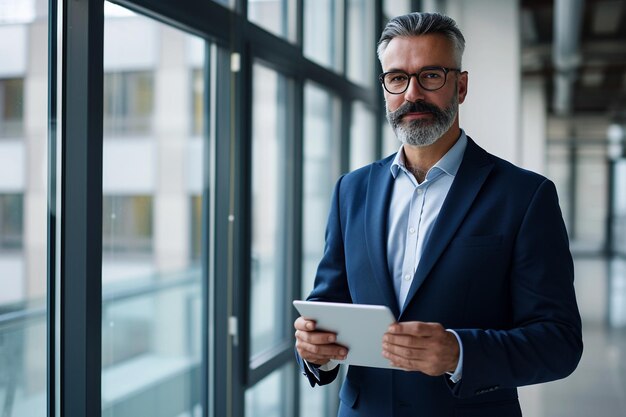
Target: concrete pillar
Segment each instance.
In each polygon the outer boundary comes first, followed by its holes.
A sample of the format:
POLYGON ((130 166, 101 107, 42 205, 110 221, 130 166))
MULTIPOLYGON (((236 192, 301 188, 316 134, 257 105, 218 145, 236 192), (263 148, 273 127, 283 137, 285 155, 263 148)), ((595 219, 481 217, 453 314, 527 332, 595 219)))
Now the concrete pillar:
POLYGON ((517 164, 521 162, 520 139, 520 92, 521 76, 519 7, 518 0, 448 0, 433 2, 439 7, 445 3, 445 8, 439 11, 449 15, 456 20, 466 39, 466 48, 463 60, 463 69, 469 71, 468 97, 460 109, 460 125, 478 144, 494 154, 517 164))

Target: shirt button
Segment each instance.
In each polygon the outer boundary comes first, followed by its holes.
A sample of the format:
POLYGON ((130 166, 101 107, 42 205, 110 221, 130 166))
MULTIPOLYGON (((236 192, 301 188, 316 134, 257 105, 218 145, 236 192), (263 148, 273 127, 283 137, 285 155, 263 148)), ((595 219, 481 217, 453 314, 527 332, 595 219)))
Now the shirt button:
POLYGON ((415 232, 415 228, 412 227, 410 228, 409 229, 410 234, 414 234, 415 232))
POLYGON ((406 281, 410 281, 411 280, 411 276, 410 274, 406 274, 404 277, 405 282, 406 281))
POLYGON ((423 189, 419 188, 417 190, 417 194, 420 195, 423 193, 423 189))

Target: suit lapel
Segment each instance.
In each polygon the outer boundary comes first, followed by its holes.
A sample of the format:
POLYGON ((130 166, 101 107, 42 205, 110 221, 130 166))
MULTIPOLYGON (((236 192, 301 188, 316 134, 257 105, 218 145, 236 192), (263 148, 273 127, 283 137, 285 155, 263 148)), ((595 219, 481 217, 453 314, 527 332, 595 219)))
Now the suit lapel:
POLYGON ((371 166, 365 205, 365 241, 371 266, 374 272, 374 278, 378 283, 384 302, 394 313, 395 317, 399 317, 399 311, 391 278, 388 271, 386 247, 387 239, 387 221, 393 181, 390 169, 393 158, 387 158, 386 160, 376 163, 371 166))
POLYGON ((460 167, 444 202, 432 231, 431 236, 425 247, 402 310, 404 311, 451 240, 461 224, 493 166, 493 162, 488 153, 479 147, 468 137, 467 147, 460 167))

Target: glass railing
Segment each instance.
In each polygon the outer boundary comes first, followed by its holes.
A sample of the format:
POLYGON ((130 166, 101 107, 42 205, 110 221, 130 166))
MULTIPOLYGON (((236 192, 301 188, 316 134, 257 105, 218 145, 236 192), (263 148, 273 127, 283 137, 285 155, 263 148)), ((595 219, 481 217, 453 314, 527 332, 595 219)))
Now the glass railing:
MULTIPOLYGON (((115 285, 104 289, 102 312, 102 416, 135 417, 138 405, 144 411, 149 403, 160 410, 150 415, 177 417, 181 415, 196 415, 201 408, 201 339, 202 335, 201 296, 201 267, 194 267, 177 273, 146 277, 140 280, 142 285, 115 285)), ((0 305, 0 417, 46 417, 46 306, 0 305)))

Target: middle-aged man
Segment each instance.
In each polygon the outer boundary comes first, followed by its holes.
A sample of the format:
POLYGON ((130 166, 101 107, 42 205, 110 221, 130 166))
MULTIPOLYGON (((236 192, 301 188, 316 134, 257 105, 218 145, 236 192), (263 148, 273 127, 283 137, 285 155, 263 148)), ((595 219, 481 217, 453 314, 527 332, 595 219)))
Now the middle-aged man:
MULTIPOLYGON (((542 176, 517 167, 484 151, 459 128, 458 105, 464 102, 468 87, 468 74, 460 69, 465 40, 453 19, 438 14, 414 13, 392 19, 383 31, 378 48, 388 119, 402 145, 398 153, 341 177, 335 188, 326 232, 326 246, 309 300, 387 305, 398 320, 390 326, 381 343, 381 354, 401 370, 350 366, 340 393, 339 417, 446 416, 502 417, 521 416, 516 387, 563 378, 575 370, 582 353, 581 323, 573 286, 573 266, 567 236, 553 183, 542 176)), ((339 367, 331 360, 344 358, 348 350, 334 343, 335 334, 316 330, 314 322, 300 317, 295 322, 298 363, 313 387, 334 381, 339 367)))

